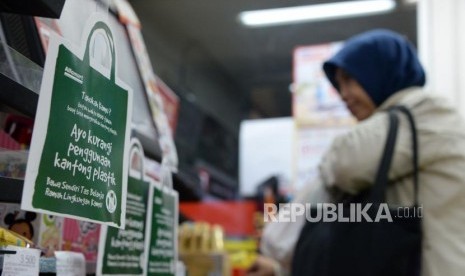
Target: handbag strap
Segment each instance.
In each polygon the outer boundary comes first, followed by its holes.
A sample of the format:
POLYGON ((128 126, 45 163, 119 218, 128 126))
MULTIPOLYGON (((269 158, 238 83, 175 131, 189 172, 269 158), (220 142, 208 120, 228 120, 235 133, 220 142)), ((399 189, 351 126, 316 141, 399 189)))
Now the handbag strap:
POLYGON ((413 151, 412 160, 413 170, 414 192, 414 206, 418 206, 418 189, 419 184, 418 161, 418 143, 416 126, 414 118, 409 109, 404 106, 394 106, 388 110, 389 122, 389 128, 388 137, 386 142, 382 160, 381 161, 376 178, 375 185, 372 190, 372 201, 380 203, 385 200, 385 193, 388 182, 388 175, 391 163, 398 130, 399 121, 396 113, 399 111, 407 117, 411 131, 412 145, 412 153, 413 151))
POLYGON ((411 132, 412 146, 412 154, 413 152, 412 159, 413 175, 414 187, 414 206, 418 206, 419 179, 419 170, 418 172, 419 163, 418 147, 417 130, 415 120, 412 113, 407 107, 399 105, 393 107, 394 110, 398 110, 405 114, 408 120, 411 132))
POLYGON ((387 186, 388 180, 388 173, 391 165, 395 144, 396 144, 399 121, 397 116, 393 110, 388 110, 389 127, 388 132, 387 139, 385 145, 383 154, 378 170, 375 180, 375 184, 371 190, 371 197, 372 203, 380 203, 384 202, 385 196, 385 191, 387 186))

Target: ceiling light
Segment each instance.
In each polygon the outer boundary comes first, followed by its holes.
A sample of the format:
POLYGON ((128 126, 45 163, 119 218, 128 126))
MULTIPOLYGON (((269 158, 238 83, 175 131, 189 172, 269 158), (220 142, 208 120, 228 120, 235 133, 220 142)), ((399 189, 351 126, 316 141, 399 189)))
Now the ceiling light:
POLYGON ((286 24, 302 22, 327 20, 332 19, 337 19, 365 15, 376 14, 386 12, 395 8, 396 4, 394 0, 372 0, 368 1, 353 1, 322 4, 293 7, 271 9, 251 11, 244 11, 239 14, 239 18, 245 26, 255 27, 286 24))

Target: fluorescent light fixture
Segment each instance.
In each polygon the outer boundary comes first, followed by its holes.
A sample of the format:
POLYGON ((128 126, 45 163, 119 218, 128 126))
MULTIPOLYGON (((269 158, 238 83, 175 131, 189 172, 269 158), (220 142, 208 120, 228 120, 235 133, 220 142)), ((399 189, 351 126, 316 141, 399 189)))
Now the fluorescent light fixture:
POLYGON ((389 11, 395 8, 396 4, 394 0, 373 0, 365 1, 352 1, 302 6, 271 9, 251 11, 244 11, 239 14, 239 18, 244 25, 252 27, 287 24, 293 23, 345 18, 357 16, 377 14, 389 11))

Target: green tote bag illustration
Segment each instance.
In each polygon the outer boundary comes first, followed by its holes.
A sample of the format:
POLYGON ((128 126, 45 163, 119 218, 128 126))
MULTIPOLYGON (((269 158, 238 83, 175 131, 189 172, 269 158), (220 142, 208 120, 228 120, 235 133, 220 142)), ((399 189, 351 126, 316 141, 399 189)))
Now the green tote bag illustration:
MULTIPOLYGON (((101 21, 96 21, 88 35, 83 58, 81 58, 62 43, 58 45, 58 51, 51 89, 50 102, 43 112, 49 112, 46 133, 36 141, 43 139, 43 147, 41 151, 34 148, 34 136, 31 155, 41 152, 40 156, 31 158, 38 160, 38 164, 31 164, 30 176, 26 176, 25 190, 33 185, 32 190, 23 192, 23 199, 30 200, 32 206, 24 206, 29 209, 103 223, 121 228, 124 223, 125 196, 127 183, 127 161, 128 127, 130 120, 131 93, 129 88, 123 88, 116 80, 116 52, 112 34, 108 25, 101 21), (92 41, 94 48, 99 37, 106 44, 109 61, 109 77, 102 74, 91 65, 92 41)), ((42 104, 39 99, 38 116, 42 104)))

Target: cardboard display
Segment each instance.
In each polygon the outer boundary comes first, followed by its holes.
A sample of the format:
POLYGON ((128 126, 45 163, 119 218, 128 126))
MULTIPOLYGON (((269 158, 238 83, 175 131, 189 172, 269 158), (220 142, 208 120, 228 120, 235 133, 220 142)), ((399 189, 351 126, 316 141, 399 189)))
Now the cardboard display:
POLYGON ((127 159, 132 108, 132 91, 116 77, 117 50, 112 37, 112 32, 104 20, 95 16, 89 21, 80 50, 76 50, 64 40, 52 34, 42 84, 25 180, 22 202, 22 209, 96 222, 124 228, 127 175, 127 159))

